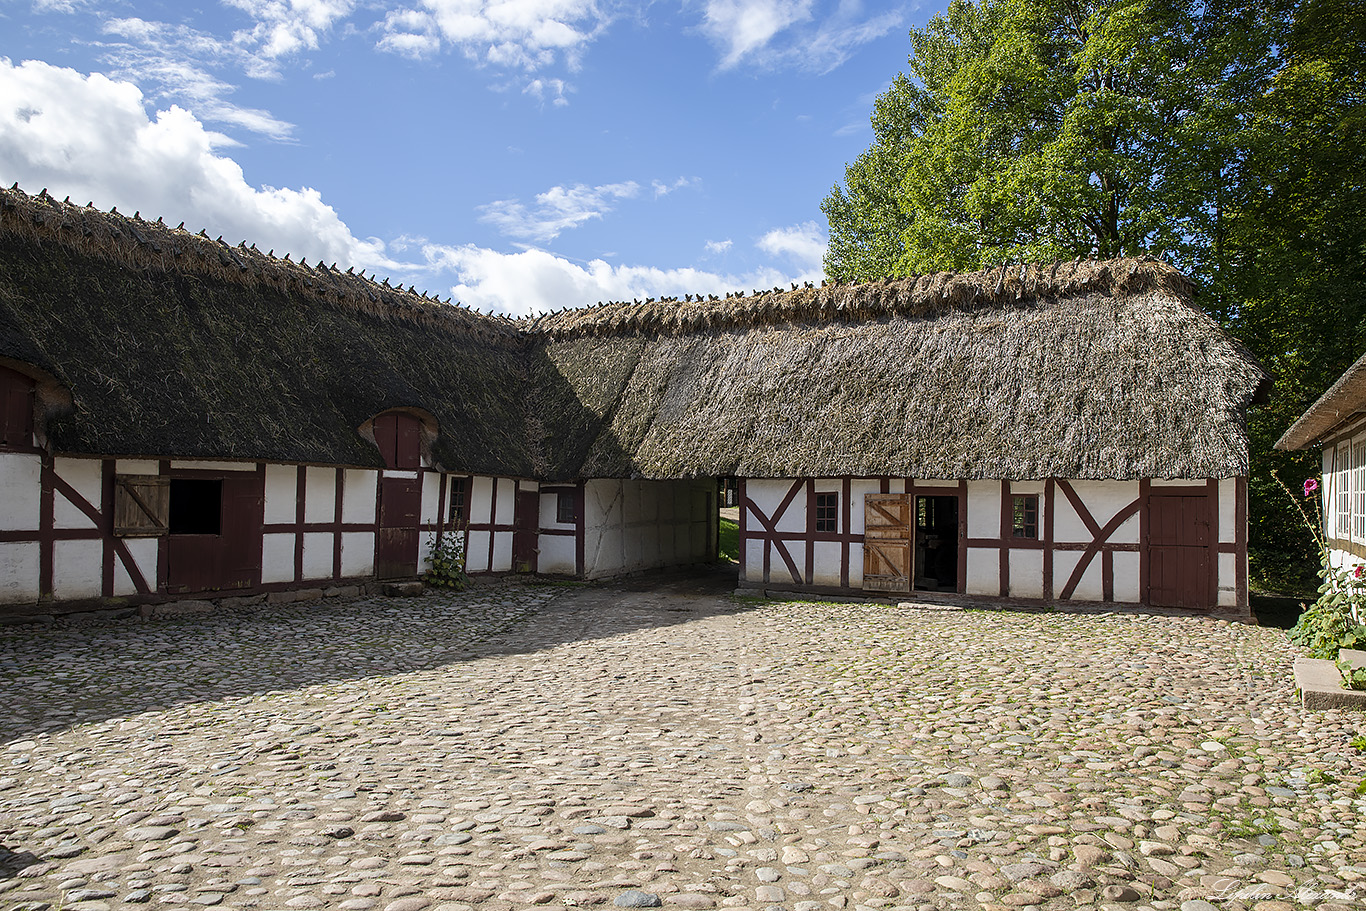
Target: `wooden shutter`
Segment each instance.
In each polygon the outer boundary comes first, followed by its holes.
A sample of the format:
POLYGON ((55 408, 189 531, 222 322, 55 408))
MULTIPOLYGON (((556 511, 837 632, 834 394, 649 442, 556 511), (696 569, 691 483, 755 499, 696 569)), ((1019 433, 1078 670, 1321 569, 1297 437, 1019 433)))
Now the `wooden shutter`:
POLYGON ((152 537, 168 534, 169 500, 169 478, 158 476, 134 475, 120 475, 115 477, 115 501, 114 532, 116 536, 131 537, 152 537))
POLYGON ((9 369, 0 367, 0 448, 28 449, 32 447, 34 390, 36 385, 32 379, 9 369))
POLYGON ((865 524, 863 589, 873 591, 910 592, 911 576, 912 517, 909 497, 903 494, 866 494, 865 499, 865 524))
POLYGON ((415 469, 420 467, 421 435, 421 421, 412 415, 392 412, 376 417, 373 425, 377 445, 387 468, 399 470, 415 469))

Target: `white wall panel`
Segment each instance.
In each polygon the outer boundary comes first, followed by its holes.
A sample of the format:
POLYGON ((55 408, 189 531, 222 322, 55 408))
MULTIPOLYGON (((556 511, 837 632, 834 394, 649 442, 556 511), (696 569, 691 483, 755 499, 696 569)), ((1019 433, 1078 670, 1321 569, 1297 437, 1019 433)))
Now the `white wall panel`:
POLYGON ((824 586, 838 587, 841 583, 841 561, 842 547, 839 543, 831 542, 813 542, 814 553, 813 584, 824 586))
POLYGON ((264 520, 266 524, 292 524, 296 521, 297 499, 297 467, 290 465, 267 464, 265 470, 265 489, 264 520))
POLYGON ((304 534, 303 560, 303 575, 305 579, 331 579, 333 574, 334 534, 326 532, 312 532, 304 534))
POLYGON ((16 542, 12 543, 0 543, 0 604, 33 603, 38 601, 40 573, 40 545, 36 542, 16 542))
POLYGON ((363 532, 348 532, 342 534, 342 577, 371 576, 375 570, 375 537, 373 533, 363 532))
POLYGON ((336 521, 336 468, 310 466, 305 470, 305 522, 312 524, 332 523, 336 521))
POLYGON ((539 535, 538 572, 558 574, 573 574, 577 571, 576 562, 576 540, 573 536, 561 535, 539 535))
MULTIPOLYGON (((1103 554, 1097 552, 1092 559, 1073 593, 1072 598, 1076 600, 1095 601, 1100 601, 1104 599, 1103 576, 1103 554)), ((1060 583, 1055 576, 1055 588, 1060 591, 1062 585, 1065 585, 1068 577, 1063 577, 1060 583)))
POLYGON ((64 600, 101 597, 103 589, 103 542, 98 540, 55 541, 53 553, 53 597, 58 600, 64 600))
MULTIPOLYGON (((1002 484, 998 481, 981 480, 969 482, 967 502, 967 533, 969 538, 998 538, 1001 530, 1001 506, 1002 484)), ((1040 527, 1042 527, 1042 516, 1040 516, 1040 527)), ((970 577, 968 585, 973 585, 970 577)), ((995 593, 999 595, 999 585, 995 593)), ((1044 505, 1040 502, 1040 510, 1044 505)))
MULTIPOLYGON (((994 548, 967 548, 967 594, 1000 596, 1000 570, 999 551, 994 548)), ((999 508, 997 522, 999 530, 999 508)))
POLYGON ((201 470, 208 471, 242 471, 253 472, 257 470, 257 463, 251 462, 196 460, 172 460, 171 469, 201 470))
MULTIPOLYGON (((76 492, 98 511, 101 507, 102 467, 100 460, 63 458, 54 458, 54 470, 58 477, 75 488, 76 492)), ((91 529, 99 526, 70 501, 59 489, 54 492, 54 527, 64 529, 91 529)))
POLYGON ((480 477, 476 476, 472 480, 469 493, 468 512, 471 524, 489 524, 493 500, 494 479, 487 477, 480 477))
POLYGON ((426 524, 437 524, 440 515, 441 482, 439 473, 431 472, 422 472, 421 502, 421 523, 426 524))
POLYGON ((1223 606, 1234 606, 1237 602, 1235 571, 1237 558, 1233 553, 1218 554, 1218 605, 1223 606))
POLYGON ((488 570, 491 533, 487 531, 476 531, 469 531, 466 552, 466 564, 468 572, 483 572, 488 570))
MULTIPOLYGON (((499 525, 512 525, 515 511, 515 496, 516 486, 514 481, 510 479, 497 479, 497 508, 495 522, 499 525)), ((508 565, 509 569, 511 557, 509 548, 508 565)))
POLYGON ((159 462, 155 460, 141 459, 118 459, 115 463, 115 474, 145 475, 158 475, 160 471, 159 462))
POLYGON ((1235 479, 1223 479, 1218 482, 1219 513, 1218 524, 1220 542, 1232 543, 1236 541, 1237 530, 1236 523, 1237 493, 1236 489, 1237 483, 1235 479))
MULTIPOLYGON (((507 572, 512 570, 513 532, 495 532, 494 537, 494 559, 493 572, 507 572)), ((507 486, 510 492, 513 487, 509 482, 507 486)), ((509 520, 512 515, 509 511, 509 520)))
POLYGON ((347 524, 366 524, 373 525, 376 521, 378 473, 374 470, 356 469, 345 469, 344 474, 342 521, 347 524))
POLYGON ((294 581, 295 535, 290 533, 271 533, 263 536, 263 549, 262 580, 264 584, 294 581))
POLYGON ((850 526, 850 532, 859 536, 865 532, 865 502, 867 494, 876 494, 880 492, 880 484, 876 480, 855 480, 851 481, 850 526))
MULTIPOLYGON (((1041 550, 1011 550, 1009 557, 1009 592, 1011 596, 1026 598, 1043 598, 1043 554, 1041 550)), ((1055 565, 1055 588, 1058 577, 1055 565)))
MULTIPOLYGON (((1140 556, 1138 552, 1117 552, 1113 554, 1114 568, 1113 596, 1116 602, 1136 603, 1141 601, 1140 571, 1140 556)), ((1055 587, 1057 582, 1055 573, 1055 587)))
MULTIPOLYGON (((158 538, 124 538, 123 542, 149 589, 155 591, 157 583, 158 538)), ((137 593, 137 589, 122 561, 116 556, 114 563, 114 596, 125 596, 137 593)))

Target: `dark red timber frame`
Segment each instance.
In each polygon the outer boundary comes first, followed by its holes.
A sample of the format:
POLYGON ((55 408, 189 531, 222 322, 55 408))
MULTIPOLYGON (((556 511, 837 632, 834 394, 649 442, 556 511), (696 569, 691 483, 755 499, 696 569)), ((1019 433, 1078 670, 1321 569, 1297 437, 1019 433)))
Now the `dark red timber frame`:
MULTIPOLYGON (((465 532, 483 532, 489 534, 489 543, 486 564, 482 567, 467 566, 467 573, 493 573, 496 537, 498 533, 515 533, 514 514, 509 514, 501 522, 498 510, 498 485, 500 481, 512 483, 513 487, 514 511, 516 495, 519 490, 519 479, 510 477, 488 476, 490 483, 489 521, 473 522, 473 495, 475 475, 465 475, 466 490, 465 523, 465 532)), ((464 544, 468 553, 468 533, 464 544)))
MULTIPOLYGON (((772 555, 776 550, 790 578, 776 580, 780 584, 794 583, 816 591, 849 590, 851 550, 853 545, 863 546, 864 534, 851 532, 853 476, 839 476, 841 501, 838 532, 814 532, 816 478, 795 479, 771 516, 765 514, 748 496, 745 478, 740 479, 739 501, 740 505, 739 542, 741 570, 745 571, 747 541, 761 542, 763 552, 762 580, 745 577, 745 581, 773 583, 772 555), (840 587, 814 585, 814 544, 820 542, 840 544, 840 587), (805 495, 807 526, 802 531, 780 532, 776 527, 799 496, 805 495), (792 542, 803 542, 807 545, 804 565, 800 570, 788 546, 792 542), (751 530, 750 517, 758 524, 758 530, 751 530)), ((914 479, 904 478, 904 493, 908 496, 950 496, 958 499, 958 567, 956 588, 960 593, 966 589, 966 551, 967 481, 960 481, 955 486, 915 484, 914 479)), ((878 481, 881 493, 890 493, 891 476, 857 479, 878 481)))
POLYGON ((267 590, 288 588, 303 582, 321 582, 327 579, 307 579, 304 575, 303 534, 308 533, 327 533, 332 535, 332 580, 342 579, 342 534, 349 532, 378 534, 378 495, 379 473, 377 469, 361 469, 376 473, 376 494, 369 522, 342 522, 346 468, 340 466, 299 464, 296 467, 296 497, 294 522, 263 524, 263 534, 291 533, 295 535, 293 581, 261 585, 258 577, 258 585, 267 590), (332 522, 307 522, 307 491, 306 474, 309 467, 333 469, 335 478, 335 489, 332 496, 334 512, 332 522))

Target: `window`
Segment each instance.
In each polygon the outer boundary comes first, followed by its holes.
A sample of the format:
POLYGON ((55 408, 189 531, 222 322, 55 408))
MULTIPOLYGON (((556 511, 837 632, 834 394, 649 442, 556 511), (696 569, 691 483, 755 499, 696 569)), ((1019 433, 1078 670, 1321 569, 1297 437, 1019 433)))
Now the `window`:
POLYGON ((815 501, 814 531, 818 533, 837 533, 839 526, 838 518, 839 510, 839 493, 816 493, 815 501))
POLYGON ((574 491, 563 491, 558 493, 557 500, 557 522, 561 524, 575 524, 577 519, 577 514, 574 491))
POLYGON ((457 526, 463 523, 466 517, 466 478, 451 478, 450 482, 449 505, 449 521, 451 525, 457 526))
POLYGON ((0 367, 0 449, 31 449, 33 445, 33 409, 35 384, 32 379, 9 369, 0 367))
POLYGON ((1352 480, 1352 538, 1359 540, 1366 540, 1366 440, 1353 445, 1352 480))
POLYGON ((174 478, 170 480, 169 511, 169 532, 173 535, 220 535, 222 522, 222 480, 209 480, 174 478))
POLYGON ((1346 540, 1350 535, 1351 489, 1351 472, 1350 468, 1351 446, 1343 443, 1336 451, 1334 480, 1335 478, 1335 537, 1346 540))
POLYGON ((1038 495, 1015 495, 1013 499, 1013 528, 1012 535, 1017 538, 1038 539, 1038 495))

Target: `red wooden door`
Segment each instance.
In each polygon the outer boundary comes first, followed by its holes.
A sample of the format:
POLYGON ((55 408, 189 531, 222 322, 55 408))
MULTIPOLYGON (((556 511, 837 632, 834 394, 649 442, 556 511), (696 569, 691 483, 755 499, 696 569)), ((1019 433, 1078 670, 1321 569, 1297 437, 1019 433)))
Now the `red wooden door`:
POLYGON ((376 551, 376 574, 378 579, 414 578, 417 574, 421 502, 421 475, 415 478, 383 477, 380 484, 380 512, 376 551))
POLYGON ((514 514, 513 553, 513 571, 530 573, 537 572, 539 516, 540 494, 536 491, 519 491, 516 495, 514 514))
POLYGON ((1148 580, 1149 602, 1152 606, 1189 608, 1208 608, 1214 606, 1214 564, 1212 524, 1209 501, 1206 496, 1156 495, 1149 497, 1148 548, 1148 580))
POLYGON ((866 494, 865 499, 865 525, 863 589, 873 591, 910 592, 911 580, 912 517, 909 497, 902 494, 866 494))
POLYGON ((167 537, 167 591, 176 594, 194 592, 250 588, 257 584, 260 576, 263 542, 264 479, 255 473, 242 477, 172 479, 170 495, 170 531, 167 537))
POLYGON ((32 447, 34 390, 36 384, 30 378, 0 366, 0 448, 28 449, 32 447))

